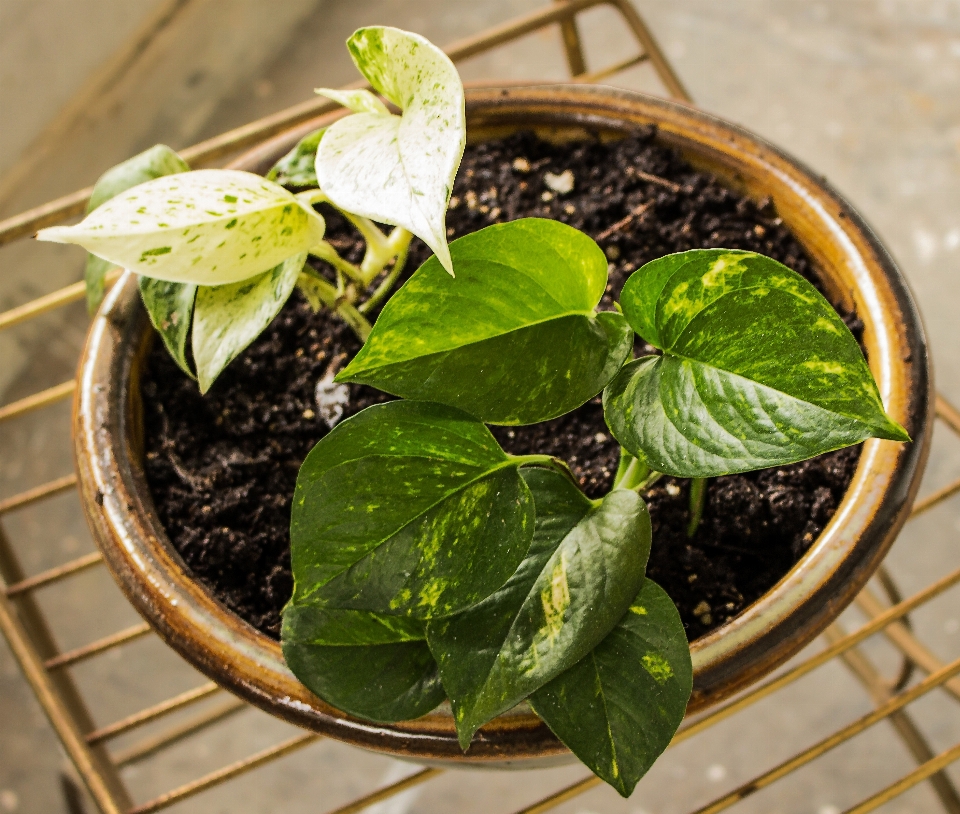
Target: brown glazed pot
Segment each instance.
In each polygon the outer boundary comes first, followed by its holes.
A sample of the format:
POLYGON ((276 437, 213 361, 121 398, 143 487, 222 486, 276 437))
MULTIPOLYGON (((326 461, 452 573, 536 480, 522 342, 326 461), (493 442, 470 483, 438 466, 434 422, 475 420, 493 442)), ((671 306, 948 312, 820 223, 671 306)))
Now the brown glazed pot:
MULTIPOLYGON (((888 253, 856 212, 820 178, 766 142, 737 127, 689 107, 632 92, 589 86, 539 86, 470 90, 467 94, 468 135, 473 142, 530 128, 549 138, 569 139, 592 134, 615 138, 641 125, 656 123, 662 143, 678 148, 693 165, 721 177, 729 186, 756 198, 769 196, 788 227, 805 247, 835 301, 854 307, 866 326, 863 340, 888 413, 908 430, 914 443, 867 440, 852 482, 834 518, 801 561, 765 595, 729 623, 691 644, 696 679, 688 712, 698 712, 763 677, 813 639, 850 602, 878 566, 908 515, 927 455, 932 418, 931 375, 924 333, 912 296, 888 253)), ((384 725, 359 720, 326 705, 298 682, 284 664, 279 645, 231 613, 190 576, 158 520, 142 468, 142 424, 139 382, 141 367, 153 337, 132 275, 126 275, 109 295, 92 326, 80 367, 74 417, 76 459, 86 516, 105 559, 126 595, 166 642, 215 681, 258 706, 293 723, 360 746, 424 762, 454 761, 458 764, 540 766, 566 760, 572 756, 524 704, 481 728, 466 756, 459 749, 448 705, 416 721, 384 725)), ((232 166, 263 173, 304 134, 337 116, 326 116, 264 143, 232 166)))

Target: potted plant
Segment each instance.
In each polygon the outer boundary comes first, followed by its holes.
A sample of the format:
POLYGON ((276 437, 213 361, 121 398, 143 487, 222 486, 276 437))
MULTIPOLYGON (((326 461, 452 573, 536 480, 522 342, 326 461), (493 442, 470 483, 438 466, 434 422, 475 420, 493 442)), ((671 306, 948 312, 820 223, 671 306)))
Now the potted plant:
MULTIPOLYGON (((329 409, 331 429, 305 458, 297 480, 290 529, 294 591, 284 613, 283 652, 287 665, 326 705, 294 682, 265 643, 192 582, 162 537, 137 460, 136 380, 148 340, 127 283, 110 296, 88 342, 77 409, 78 462, 93 530, 125 588, 168 640, 232 688, 288 717, 361 743, 423 758, 452 756, 457 742, 471 760, 561 755, 560 742, 625 796, 669 742, 689 704, 694 666, 681 620, 667 594, 645 575, 652 528, 642 496, 663 474, 692 479, 689 533, 695 534, 708 477, 790 463, 875 437, 857 488, 873 494, 848 501, 844 517, 857 533, 832 556, 819 542, 795 570, 818 576, 793 597, 765 619, 763 600, 704 641, 698 678, 707 677, 694 708, 734 690, 789 655, 853 597, 901 523, 925 450, 926 387, 922 339, 908 297, 859 222, 852 222, 837 250, 858 258, 888 301, 868 314, 867 350, 884 358, 882 387, 919 444, 896 446, 910 437, 887 413, 856 338, 811 282, 775 261, 750 251, 703 249, 665 255, 631 275, 614 310, 596 311, 608 284, 608 258, 589 236, 553 219, 525 218, 483 228, 448 244, 444 219, 467 134, 463 92, 453 65, 425 39, 394 29, 361 29, 347 42, 359 69, 400 114, 366 91, 324 91, 354 112, 304 137, 274 170, 309 187, 296 195, 265 179, 233 170, 189 172, 170 151, 158 147, 103 177, 84 223, 42 231, 38 237, 82 244, 93 253, 87 280, 95 292, 106 262, 137 272, 142 303, 173 359, 204 391, 272 321, 296 286, 315 307, 335 313, 365 342, 353 360, 318 383, 318 407, 329 409), (547 454, 508 455, 486 425, 527 426, 566 415, 602 391, 605 422, 624 450, 610 492, 591 500, 581 492, 566 463, 547 454), (363 259, 353 264, 326 241, 317 203, 334 206, 366 239, 363 259), (337 423, 344 382, 363 382, 397 397, 337 423), (395 293, 414 234, 435 252, 395 293), (912 359, 892 363, 885 320, 894 310, 912 359), (633 360, 635 335, 656 349, 633 360), (328 264, 328 274, 305 264, 309 253, 328 264), (905 380, 921 385, 916 393, 890 391, 905 380), (448 697, 453 713, 430 713, 448 697), (888 470, 868 471, 886 456, 888 470)), ((565 99, 577 116, 598 125, 604 104, 582 93, 565 99)), ((476 117, 481 127, 510 120, 510 94, 502 94, 476 117)), ((528 124, 549 107, 542 98, 524 111, 528 124)), ((573 183, 560 173, 549 183, 558 196, 573 183)), ((780 174, 804 174, 781 158, 780 174)), ((822 223, 806 229, 822 239, 822 223)))

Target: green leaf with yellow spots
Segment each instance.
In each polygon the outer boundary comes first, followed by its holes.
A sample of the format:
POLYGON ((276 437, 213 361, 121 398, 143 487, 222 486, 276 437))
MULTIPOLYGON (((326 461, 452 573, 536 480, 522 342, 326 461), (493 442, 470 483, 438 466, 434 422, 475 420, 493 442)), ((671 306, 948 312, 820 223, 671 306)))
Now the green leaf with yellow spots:
POLYGON ((620 314, 594 312, 607 283, 607 260, 595 242, 586 235, 560 222, 542 219, 525 219, 483 228, 450 244, 457 271, 456 279, 448 276, 435 258, 430 258, 387 303, 362 349, 336 380, 365 383, 402 397, 435 401, 462 409, 491 424, 528 424, 560 416, 583 404, 603 389, 630 354, 633 334, 620 314))
POLYGON ((317 149, 326 128, 320 128, 303 137, 292 150, 282 157, 270 170, 265 177, 269 180, 288 187, 301 188, 313 188, 318 186, 315 168, 315 162, 317 149))
POLYGON ((97 208, 77 225, 53 227, 39 231, 37 239, 63 243, 74 243, 119 266, 156 279, 203 285, 221 285, 237 282, 262 274, 288 259, 308 251, 322 240, 325 226, 321 216, 282 187, 253 173, 216 169, 180 173, 151 180, 124 191, 97 208))
POLYGON ((605 418, 614 436, 623 446, 655 470, 682 477, 708 477, 796 462, 873 437, 909 441, 906 431, 885 414, 879 391, 856 340, 824 297, 801 276, 770 258, 749 252, 715 249, 673 254, 647 264, 629 278, 620 297, 624 316, 639 335, 663 351, 663 356, 641 358, 626 365, 604 391, 605 418))
POLYGON ((137 279, 141 297, 150 319, 171 356, 180 368, 191 378, 196 378, 186 357, 186 343, 193 316, 197 290, 197 285, 182 283, 173 283, 142 276, 137 279))
POLYGON ((192 339, 192 350, 201 392, 206 392, 223 369, 239 355, 269 325, 285 304, 296 284, 307 257, 306 252, 288 259, 263 274, 240 282, 218 286, 198 286, 194 311, 192 339))
POLYGON ((290 604, 285 610, 281 634, 284 658, 289 668, 305 686, 326 702, 343 711, 372 721, 385 722, 415 719, 434 709, 445 697, 436 666, 422 635, 422 623, 398 617, 379 617, 361 612, 325 609, 312 603, 290 604))
POLYGON ((427 640, 439 666, 444 686, 452 704, 460 744, 465 750, 475 732, 484 722, 509 709, 589 653, 620 620, 642 584, 651 541, 650 519, 644 503, 633 491, 615 490, 594 506, 567 477, 548 469, 527 469, 523 474, 535 497, 536 530, 527 556, 502 588, 472 608, 454 616, 427 623, 427 640))
MULTIPOLYGON (((174 151, 165 145, 158 144, 106 171, 96 182, 86 209, 87 214, 124 191, 152 179, 190 171, 189 165, 174 151)), ((100 304, 104 294, 106 273, 116 265, 93 254, 88 254, 85 270, 85 276, 88 311, 92 314, 100 304)))
POLYGON ((444 52, 419 35, 391 27, 370 27, 358 29, 346 42, 355 64, 374 89, 398 107, 402 115, 394 115, 370 91, 317 90, 356 112, 330 125, 317 150, 316 171, 320 187, 337 207, 382 223, 401 226, 422 239, 434 251, 443 267, 453 274, 446 238, 445 213, 465 145, 466 130, 463 87, 456 68, 444 52))
POLYGON ((291 551, 296 603, 308 598, 329 606, 428 619, 453 613, 485 598, 505 582, 524 558, 534 531, 534 499, 518 471, 525 459, 506 455, 485 426, 459 410, 432 403, 399 401, 373 406, 340 423, 312 449, 301 468, 294 495, 291 524, 291 551))
POLYGON ((668 745, 682 721, 692 689, 692 664, 685 630, 673 602, 657 584, 647 578, 621 621, 589 654, 529 697, 532 708, 558 737, 589 768, 626 798, 668 745))

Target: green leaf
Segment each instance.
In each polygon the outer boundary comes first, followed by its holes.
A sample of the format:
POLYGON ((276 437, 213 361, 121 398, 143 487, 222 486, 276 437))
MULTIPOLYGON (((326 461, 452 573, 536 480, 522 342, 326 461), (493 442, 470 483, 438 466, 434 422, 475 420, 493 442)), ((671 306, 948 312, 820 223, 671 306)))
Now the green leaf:
POLYGON ((427 619, 452 613, 487 597, 507 580, 525 555, 534 529, 533 499, 518 470, 524 459, 507 457, 485 426, 458 410, 436 404, 399 401, 373 406, 338 424, 308 455, 298 475, 291 520, 291 553, 297 603, 309 598, 333 606, 427 619))
MULTIPOLYGON (((424 641, 403 640, 388 643, 351 646, 324 644, 324 635, 316 636, 316 620, 304 617, 302 610, 289 608, 285 611, 281 637, 283 654, 289 668, 305 686, 325 701, 343 711, 367 719, 383 722, 414 719, 433 710, 445 697, 435 663, 424 641)), ((321 624, 321 632, 327 632, 327 628, 321 624)))
POLYGON ((902 441, 909 439, 903 429, 885 414, 876 385, 857 343, 835 311, 807 280, 774 260, 749 252, 715 249, 671 255, 643 266, 627 281, 620 300, 626 319, 644 339, 665 351, 663 356, 641 358, 624 367, 604 392, 605 419, 618 442, 658 471, 681 477, 709 477, 790 463, 876 437, 902 441))
POLYGON ((643 501, 632 491, 614 490, 595 507, 567 477, 551 470, 533 469, 524 472, 536 504, 536 528, 529 552, 515 573, 500 590, 458 615, 429 622, 426 638, 439 665, 443 684, 451 700, 461 746, 466 749, 475 731, 485 722, 516 705, 529 694, 580 660, 611 631, 626 611, 642 583, 651 540, 650 519, 643 501))
POLYGON ((369 91, 364 89, 352 90, 345 90, 318 88, 314 92, 337 102, 355 113, 371 113, 384 116, 391 115, 389 110, 378 97, 369 91))
POLYGON ((284 186, 300 188, 310 188, 317 187, 318 183, 315 170, 315 164, 317 148, 326 128, 320 128, 301 139, 295 147, 278 161, 264 177, 284 186))
POLYGON ((339 92, 319 91, 361 112, 345 117, 329 127, 317 150, 316 171, 320 187, 336 206, 357 215, 405 228, 422 239, 436 254, 445 270, 454 273, 446 241, 445 213, 464 148, 466 132, 463 89, 457 70, 447 56, 423 37, 394 28, 378 27, 359 29, 346 42, 354 62, 375 89, 402 110, 402 116, 391 115, 371 94, 333 95, 339 92))
POLYGON ((241 353, 270 323, 280 311, 294 289, 307 257, 306 252, 288 259, 264 274, 236 283, 218 286, 199 286, 197 291, 192 339, 192 349, 201 391, 206 392, 223 369, 241 353))
POLYGON ((253 174, 234 170, 200 170, 154 179, 126 191, 106 202, 75 226, 53 227, 39 231, 37 239, 77 244, 119 266, 156 279, 205 285, 224 285, 259 275, 318 244, 324 235, 324 220, 307 204, 301 202, 281 186, 253 174))
POLYGON ((683 719, 692 688, 693 671, 688 643, 678 612, 665 591, 647 578, 624 617, 594 650, 572 667, 532 694, 529 701, 536 713, 584 764, 626 798, 639 781, 670 742, 683 719))
POLYGON ((450 244, 458 274, 454 280, 445 274, 436 258, 430 258, 386 304, 362 350, 336 379, 364 383, 403 397, 435 401, 455 406, 494 424, 537 423, 566 413, 592 398, 607 384, 631 352, 633 332, 618 313, 594 313, 607 282, 607 261, 601 250, 588 236, 560 222, 541 219, 525 219, 483 228, 450 244))
MULTIPOLYGON (((189 171, 189 165, 175 152, 165 145, 159 144, 117 165, 104 173, 96 182, 86 210, 88 214, 113 197, 141 183, 160 177, 189 171)), ((106 273, 116 265, 90 253, 85 268, 85 275, 88 311, 92 314, 103 299, 106 273)))
POLYGON ((314 645, 337 646, 357 646, 425 640, 424 622, 406 617, 379 614, 363 611, 330 608, 308 601, 302 603, 290 602, 283 612, 283 635, 292 642, 306 642, 314 645))
POLYGON ((194 311, 197 289, 196 285, 163 281, 141 276, 138 280, 141 297, 151 322, 160 335, 169 353, 181 369, 192 378, 196 378, 186 357, 186 342, 194 311))

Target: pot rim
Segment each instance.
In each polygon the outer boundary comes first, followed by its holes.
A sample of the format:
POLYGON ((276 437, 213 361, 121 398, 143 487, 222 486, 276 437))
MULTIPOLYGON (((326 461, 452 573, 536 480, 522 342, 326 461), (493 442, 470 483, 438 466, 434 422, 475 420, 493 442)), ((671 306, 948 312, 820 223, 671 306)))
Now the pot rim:
MULTIPOLYGON (((906 519, 918 487, 929 446, 933 406, 932 379, 923 326, 908 286, 869 226, 825 181, 772 145, 737 126, 683 104, 620 89, 580 85, 539 85, 467 89, 467 113, 473 140, 522 129, 547 128, 561 136, 586 131, 615 135, 655 122, 661 141, 681 149, 687 159, 749 194, 769 193, 784 221, 808 251, 833 295, 855 308, 865 324, 865 346, 889 415, 906 427, 914 440, 911 445, 873 439, 866 442, 854 477, 833 518, 807 553, 773 588, 734 619, 690 644, 696 675, 688 715, 720 702, 775 669, 821 632, 857 594, 883 558, 906 519)), ((415 721, 379 725, 344 714, 314 696, 285 668, 279 644, 231 613, 191 576, 161 527, 140 465, 138 395, 131 390, 151 335, 134 276, 128 272, 109 294, 92 324, 81 361, 74 407, 74 449, 84 509, 94 537, 122 590, 167 643, 219 684, 292 723, 362 746, 418 760, 484 765, 544 765, 572 758, 567 750, 525 704, 482 727, 466 756, 460 751, 449 710, 441 709, 415 721)), ((308 132, 345 114, 338 111, 295 127, 244 154, 230 167, 262 172, 308 132)))

